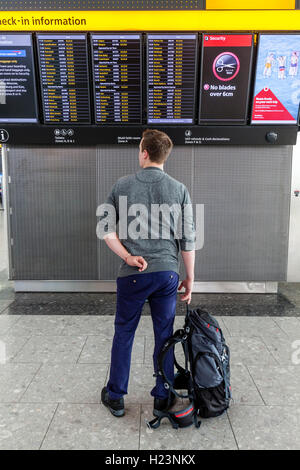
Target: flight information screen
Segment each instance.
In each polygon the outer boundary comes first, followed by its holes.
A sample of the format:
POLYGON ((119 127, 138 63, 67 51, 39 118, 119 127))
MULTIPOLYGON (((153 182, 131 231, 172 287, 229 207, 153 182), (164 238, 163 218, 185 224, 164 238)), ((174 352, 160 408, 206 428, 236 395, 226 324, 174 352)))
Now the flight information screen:
POLYGON ((90 106, 88 72, 87 45, 86 34, 57 35, 43 34, 37 34, 40 69, 40 75, 44 121, 46 123, 55 123, 59 122, 74 123, 90 123, 90 106))
POLYGON ((141 123, 141 117, 141 36, 138 34, 93 34, 91 38, 92 47, 94 95, 95 105, 95 118, 97 123, 141 123))
POLYGON ((31 34, 1 34, 0 39, 0 122, 13 123, 37 123, 37 118, 36 98, 34 72, 32 42, 31 34))
POLYGON ((147 83, 148 123, 177 123, 190 124, 194 123, 195 101, 196 68, 197 48, 197 34, 147 34, 147 83))

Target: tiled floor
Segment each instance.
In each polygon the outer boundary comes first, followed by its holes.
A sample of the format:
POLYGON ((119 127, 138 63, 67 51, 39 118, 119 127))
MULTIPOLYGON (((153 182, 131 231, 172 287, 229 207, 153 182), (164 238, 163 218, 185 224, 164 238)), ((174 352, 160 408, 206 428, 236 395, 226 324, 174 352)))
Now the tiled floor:
MULTIPOLYGON (((193 427, 174 431, 166 420, 158 430, 149 430, 145 424, 152 414, 152 398, 149 393, 153 385, 152 366, 152 352, 153 342, 150 316, 142 316, 137 332, 133 353, 129 392, 126 398, 126 416, 120 419, 113 418, 100 402, 100 390, 107 381, 114 316, 64 315, 9 315, 5 313, 0 316, 0 449, 184 449, 188 450, 205 449, 300 449, 300 317, 218 317, 232 353, 232 385, 234 400, 228 413, 215 419, 203 420, 199 431, 193 427)), ((177 315, 176 326, 181 327, 183 318, 177 315)), ((182 404, 178 402, 177 407, 182 408, 182 404)))

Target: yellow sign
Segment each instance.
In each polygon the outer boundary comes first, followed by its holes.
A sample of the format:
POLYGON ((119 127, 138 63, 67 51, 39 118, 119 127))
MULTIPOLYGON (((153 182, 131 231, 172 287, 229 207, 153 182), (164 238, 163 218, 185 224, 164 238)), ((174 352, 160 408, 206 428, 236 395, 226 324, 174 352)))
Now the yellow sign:
POLYGON ((147 30, 158 31, 198 31, 265 30, 299 30, 300 22, 300 10, 262 11, 254 10, 240 11, 190 11, 98 11, 5 11, 0 12, 0 30, 5 31, 132 31, 143 31, 147 30))

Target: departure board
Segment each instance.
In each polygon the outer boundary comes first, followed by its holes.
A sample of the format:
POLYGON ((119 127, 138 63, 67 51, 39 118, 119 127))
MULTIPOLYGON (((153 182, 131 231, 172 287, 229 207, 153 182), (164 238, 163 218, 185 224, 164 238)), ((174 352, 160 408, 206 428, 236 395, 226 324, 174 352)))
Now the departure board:
POLYGON ((37 34, 40 69, 40 75, 44 122, 47 123, 55 123, 59 122, 70 123, 90 123, 90 107, 88 73, 87 43, 86 34, 56 35, 52 34, 37 34))
POLYGON ((37 112, 34 73, 32 41, 31 34, 1 34, 0 39, 0 122, 11 123, 37 123, 37 112))
POLYGON ((109 124, 118 123, 141 123, 141 36, 137 34, 93 34, 91 38, 92 47, 94 95, 95 107, 95 118, 97 123, 109 124))
POLYGON ((194 123, 197 50, 197 34, 147 34, 147 81, 148 123, 173 123, 192 124, 194 123))

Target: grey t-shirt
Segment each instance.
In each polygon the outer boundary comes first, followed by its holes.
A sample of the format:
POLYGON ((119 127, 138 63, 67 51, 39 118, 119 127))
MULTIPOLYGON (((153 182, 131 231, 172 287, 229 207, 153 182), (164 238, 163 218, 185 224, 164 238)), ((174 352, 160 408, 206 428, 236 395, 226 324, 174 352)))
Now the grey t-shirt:
MULTIPOLYGON (((108 225, 106 233, 117 231, 116 223, 118 226, 118 234, 121 241, 130 254, 142 256, 147 261, 148 266, 144 273, 172 270, 179 273, 179 265, 178 254, 180 250, 190 251, 195 249, 195 232, 192 206, 190 196, 185 185, 176 180, 157 167, 147 167, 134 174, 120 178, 114 185, 106 202, 114 207, 116 216, 115 223, 108 225)), ((129 266, 122 260, 119 272, 120 277, 139 273, 138 268, 129 266)))

